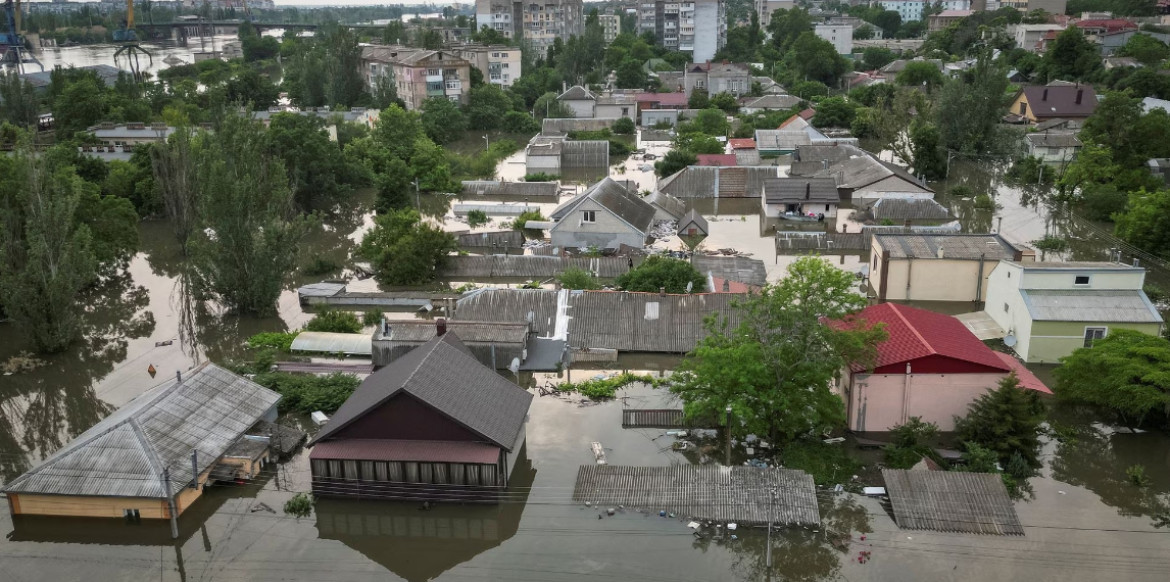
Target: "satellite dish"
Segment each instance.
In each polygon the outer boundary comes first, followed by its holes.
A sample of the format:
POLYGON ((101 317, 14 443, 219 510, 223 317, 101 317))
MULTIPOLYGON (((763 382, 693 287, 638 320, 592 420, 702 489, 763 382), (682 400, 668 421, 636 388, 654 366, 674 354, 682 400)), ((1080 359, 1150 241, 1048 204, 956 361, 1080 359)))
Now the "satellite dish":
POLYGON ((1007 334, 1003 339, 1004 344, 1008 347, 1014 347, 1017 343, 1017 338, 1011 334, 1007 334))

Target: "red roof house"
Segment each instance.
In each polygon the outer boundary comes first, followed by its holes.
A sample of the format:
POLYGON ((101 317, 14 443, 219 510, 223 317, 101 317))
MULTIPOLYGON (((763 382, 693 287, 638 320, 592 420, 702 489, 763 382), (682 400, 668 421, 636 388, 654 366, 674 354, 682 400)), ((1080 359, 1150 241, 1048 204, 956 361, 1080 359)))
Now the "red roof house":
POLYGON ((674 93, 638 93, 634 95, 636 101, 640 109, 685 109, 688 104, 688 98, 686 93, 680 92, 674 93))
POLYGON ((1073 25, 1083 30, 1086 35, 1112 34, 1123 31, 1130 30, 1135 30, 1139 27, 1135 22, 1124 19, 1087 19, 1074 22, 1073 25))
POLYGON ((872 371, 857 363, 845 371, 840 391, 846 403, 849 430, 885 432, 915 416, 937 424, 943 432, 955 429, 953 417, 965 415, 969 404, 1014 371, 1024 388, 1050 393, 1044 384, 1010 355, 997 353, 989 348, 954 317, 898 304, 885 303, 869 307, 835 326, 882 323, 889 338, 877 347, 877 355, 872 371))
POLYGON ((756 149, 756 141, 752 138, 732 138, 728 140, 731 150, 744 149, 756 149))

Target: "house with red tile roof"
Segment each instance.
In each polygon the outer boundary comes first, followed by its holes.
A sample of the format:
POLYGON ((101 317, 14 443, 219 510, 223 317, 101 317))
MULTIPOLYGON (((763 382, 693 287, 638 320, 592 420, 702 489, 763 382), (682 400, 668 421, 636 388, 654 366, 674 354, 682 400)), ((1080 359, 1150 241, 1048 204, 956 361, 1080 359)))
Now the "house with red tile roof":
POLYGON ((732 150, 743 149, 756 149, 756 141, 752 138, 730 138, 728 142, 732 150))
POLYGON ((837 389, 846 404, 848 429, 860 432, 884 432, 915 417, 937 424, 942 431, 954 431, 954 417, 966 415, 968 405, 1014 371, 1023 388, 1049 394, 1050 390, 1020 362, 1011 355, 991 350, 957 319, 951 316, 898 304, 884 303, 869 307, 843 321, 833 322, 834 326, 844 326, 882 324, 889 338, 877 346, 877 355, 872 370, 857 362, 845 369, 837 389))
POLYGON ((721 166, 726 167, 739 165, 735 154, 699 154, 697 157, 697 165, 704 166, 721 166))

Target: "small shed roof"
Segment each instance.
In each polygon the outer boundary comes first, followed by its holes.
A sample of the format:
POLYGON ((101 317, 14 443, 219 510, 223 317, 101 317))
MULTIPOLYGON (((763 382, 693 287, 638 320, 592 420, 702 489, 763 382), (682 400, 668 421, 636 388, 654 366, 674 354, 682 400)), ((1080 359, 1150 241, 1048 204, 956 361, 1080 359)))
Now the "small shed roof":
POLYGON ((1020 291, 1032 320, 1040 321, 1154 323, 1161 323, 1163 319, 1143 291, 1139 289, 1122 290, 1070 289, 1035 289, 1020 291))
POLYGON ((295 337, 290 347, 290 351, 299 352, 305 352, 354 355, 362 355, 367 356, 371 355, 371 348, 370 337, 365 334, 360 334, 325 332, 303 331, 295 337))
POLYGON ((715 277, 748 284, 752 286, 761 287, 766 284, 766 266, 762 260, 739 256, 706 255, 699 254, 692 256, 692 263, 696 270, 703 274, 709 274, 715 277))
POLYGON ((730 138, 728 142, 732 150, 743 149, 756 149, 756 144, 754 138, 730 138))
POLYGON ((368 377, 346 401, 314 439, 314 443, 328 441, 331 436, 400 393, 409 394, 498 446, 510 451, 523 424, 533 396, 480 363, 451 331, 414 349, 368 377))
POLYGON ((836 204, 840 202, 840 196, 837 189, 835 180, 831 178, 778 178, 764 181, 763 195, 767 204, 781 204, 803 202, 830 204, 836 204))
POLYGON ((646 198, 647 202, 659 209, 661 209, 676 220, 682 218, 685 213, 685 203, 681 200, 664 192, 656 191, 646 198))
POLYGON ((678 232, 680 235, 689 228, 694 227, 701 233, 705 235, 709 234, 709 225, 706 219, 693 208, 678 222, 678 232))
POLYGON ((951 220, 951 214, 945 207, 933 199, 927 198, 905 198, 883 197, 876 201, 871 207, 870 212, 875 220, 891 220, 895 221, 912 220, 951 220))
POLYGON ((321 282, 304 285, 298 288, 298 295, 302 297, 331 297, 346 290, 346 284, 338 282, 321 282))
POLYGON ((919 471, 884 469, 882 473, 893 510, 895 520, 900 528, 922 530, 1003 535, 1024 535, 1024 530, 1000 476, 995 474, 951 471, 919 471))
POLYGON ((199 474, 210 467, 280 400, 279 394, 208 362, 184 375, 181 381, 172 379, 144 393, 114 412, 53 454, 40 465, 15 479, 3 489, 8 492, 54 495, 155 498, 166 499, 163 470, 168 469, 172 495, 181 491, 193 480, 191 456, 196 449, 199 474))
POLYGON ((557 97, 557 99, 562 101, 569 100, 596 100, 596 96, 592 92, 580 85, 574 85, 557 97))
MULTIPOLYGON (((446 325, 449 331, 456 333, 457 337, 465 343, 506 343, 525 344, 530 324, 523 322, 446 321, 446 325)), ((410 321, 387 319, 386 322, 389 329, 389 335, 382 338, 391 341, 424 343, 436 337, 437 331, 436 324, 429 321, 410 321)))
POLYGON ((942 259, 951 260, 978 260, 982 258, 987 261, 1014 260, 1019 249, 997 234, 975 234, 955 233, 953 234, 874 234, 874 240, 895 259, 913 258, 918 259, 939 259, 942 251, 942 259))
POLYGON ((1048 147, 1071 148, 1081 147, 1082 144, 1073 133, 1053 133, 1044 132, 1040 133, 1030 133, 1025 136, 1033 147, 1048 147))

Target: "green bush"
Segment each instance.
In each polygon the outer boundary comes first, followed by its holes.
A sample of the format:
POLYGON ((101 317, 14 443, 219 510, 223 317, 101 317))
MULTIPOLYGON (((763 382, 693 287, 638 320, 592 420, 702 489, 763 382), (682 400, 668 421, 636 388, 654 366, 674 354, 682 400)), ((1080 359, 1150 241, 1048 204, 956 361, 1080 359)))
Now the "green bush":
POLYGON ((515 133, 530 133, 539 132, 541 129, 541 123, 527 113, 518 111, 508 111, 503 118, 502 127, 507 131, 515 133))
POLYGON ((1046 235, 1045 237, 1032 241, 1031 243, 1036 249, 1053 252, 1060 252, 1066 250, 1069 245, 1067 239, 1050 235, 1046 235))
POLYGON ((555 174, 550 174, 542 172, 538 172, 534 173, 528 173, 523 178, 525 182, 550 182, 559 180, 560 176, 555 174))
POLYGON ((547 220, 539 210, 530 210, 522 213, 515 218, 511 224, 512 229, 521 231, 528 238, 536 239, 542 237, 542 231, 538 229, 525 229, 524 226, 528 221, 543 221, 547 220))
POLYGON ((995 210, 996 205, 993 199, 988 194, 981 194, 975 197, 974 204, 975 209, 980 210, 995 210))
POLYGON ((785 447, 781 457, 784 468, 803 470, 811 475, 818 486, 827 486, 848 483, 862 468, 862 463, 850 455, 842 445, 828 445, 819 440, 801 440, 793 442, 785 447))
POLYGON ((970 187, 965 185, 959 185, 953 187, 948 190, 948 194, 953 197, 962 199, 963 198, 972 198, 975 194, 974 190, 970 187))
POLYGON ((1085 187, 1078 201, 1078 206, 1086 219, 1097 221, 1111 221, 1114 215, 1125 211, 1128 203, 1128 194, 1111 185, 1092 185, 1085 187))
POLYGON ((687 261, 655 255, 648 258, 632 270, 618 277, 614 282, 624 290, 640 292, 658 292, 662 287, 671 294, 686 293, 688 284, 692 284, 691 292, 703 292, 706 287, 706 278, 687 261))
POLYGON ((627 135, 635 133, 636 129, 636 126, 632 119, 623 117, 614 122, 612 129, 614 133, 621 135, 627 135))
POLYGON ((556 390, 560 392, 576 392, 595 400, 614 398, 617 390, 635 382, 640 382, 648 384, 656 388, 666 384, 668 380, 658 378, 648 375, 638 375, 625 372, 613 377, 587 380, 583 382, 575 383, 565 382, 556 386, 556 390))
POLYGON ((354 375, 339 372, 321 376, 306 374, 296 374, 284 372, 267 372, 256 374, 253 379, 257 383, 282 395, 279 407, 283 411, 294 411, 306 414, 316 411, 320 411, 331 414, 337 410, 354 391, 361 381, 354 375))
POLYGON ((299 519, 310 515, 314 504, 311 496, 304 492, 300 492, 287 501, 284 506, 284 512, 299 519))
POLYGON ((291 344, 299 332, 265 332, 251 336, 247 341, 247 345, 252 348, 274 348, 283 352, 289 352, 291 344))
POLYGON ((583 269, 576 267, 570 267, 558 275, 557 278, 563 288, 577 290, 595 290, 602 287, 593 274, 583 269))
POLYGON ((489 218, 485 211, 476 209, 468 212, 467 217, 468 224, 470 228, 476 228, 489 222, 489 218))
POLYGON ((366 311, 362 315, 362 322, 364 326, 370 327, 380 325, 385 314, 380 310, 375 309, 366 311))
POLYGON ((360 333, 362 329, 362 324, 357 315, 351 312, 328 309, 318 313, 305 327, 305 331, 343 333, 360 333))
POLYGON ((892 430, 893 443, 884 447, 884 457, 885 463, 889 468, 904 469, 910 468, 926 456, 930 456, 933 452, 927 443, 938 436, 938 427, 936 423, 923 422, 920 417, 911 417, 907 422, 896 426, 892 430))
POLYGON ((1129 483, 1137 487, 1142 488, 1147 487, 1150 483, 1150 479, 1146 474, 1146 470, 1144 466, 1140 464, 1129 466, 1126 470, 1127 479, 1129 483))

